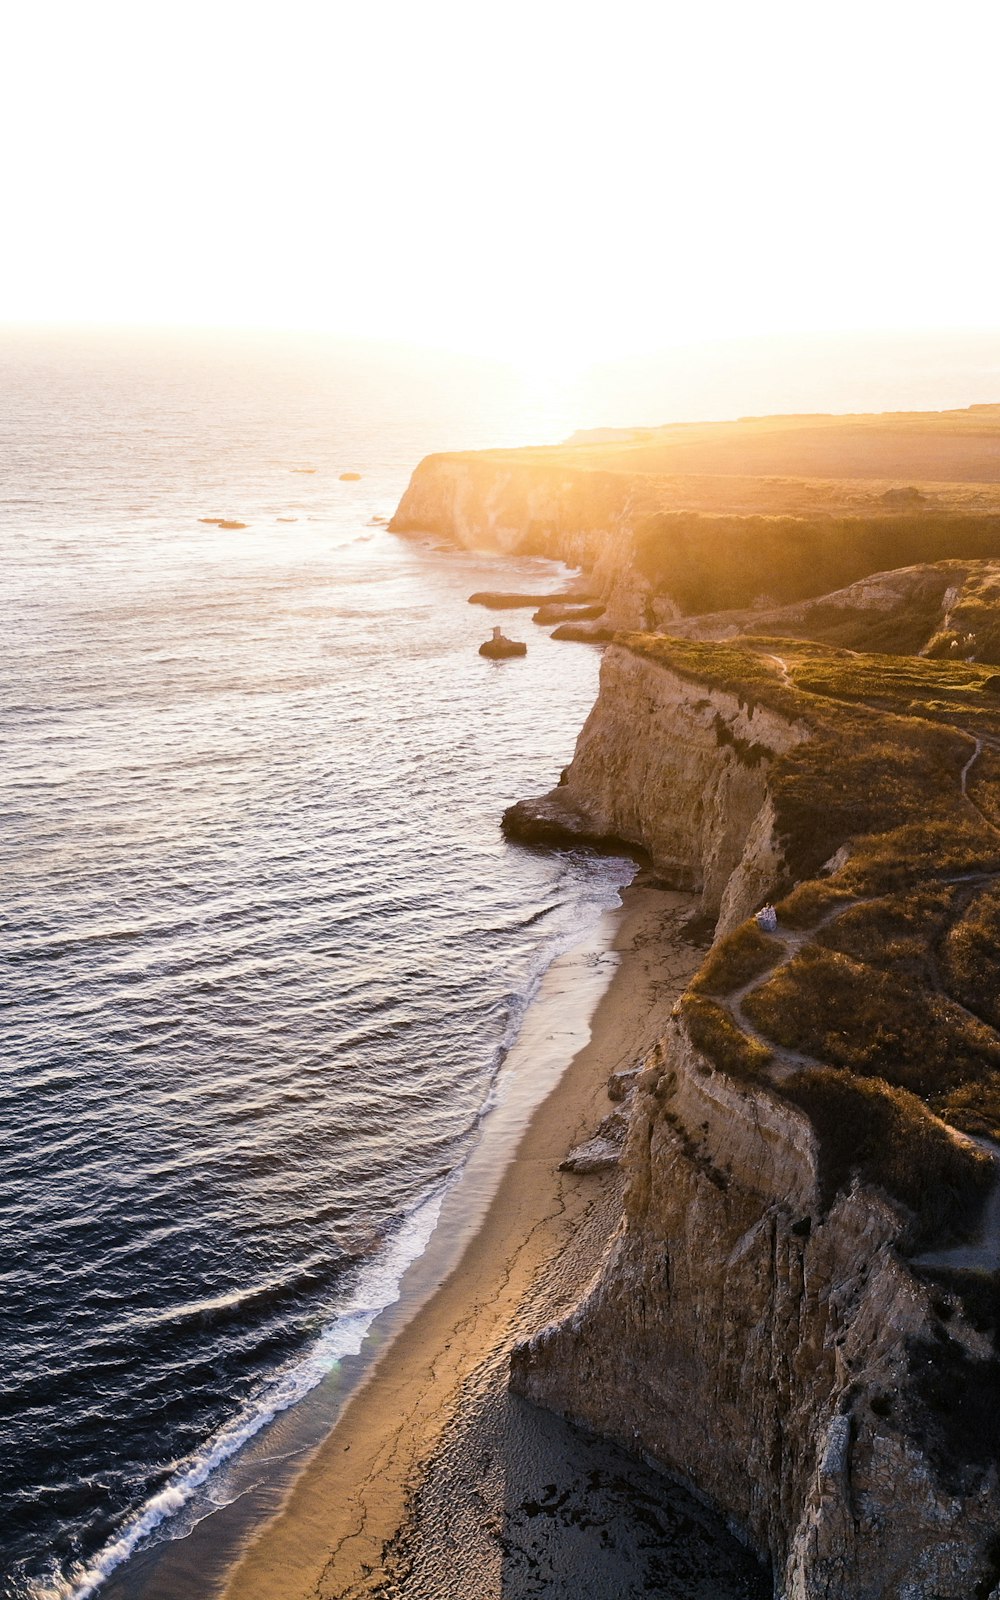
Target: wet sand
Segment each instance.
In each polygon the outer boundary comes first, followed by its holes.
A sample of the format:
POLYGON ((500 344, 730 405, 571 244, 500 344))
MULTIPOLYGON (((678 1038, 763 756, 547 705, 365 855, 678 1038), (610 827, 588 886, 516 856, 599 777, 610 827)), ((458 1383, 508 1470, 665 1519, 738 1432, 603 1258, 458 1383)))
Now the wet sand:
POLYGON ((645 1594, 717 1600, 757 1593, 757 1574, 715 1520, 648 1467, 507 1395, 507 1359, 512 1343, 572 1306, 592 1278, 621 1218, 619 1172, 583 1177, 557 1170, 570 1147, 591 1135, 610 1108, 605 1086, 610 1072, 632 1065, 652 1043, 700 955, 679 932, 692 907, 689 898, 639 884, 628 891, 614 938, 618 966, 592 1020, 590 1038, 534 1113, 457 1265, 394 1339, 292 1487, 278 1514, 255 1537, 229 1577, 226 1600, 363 1600, 445 1600, 538 1595, 624 1597, 645 1594))

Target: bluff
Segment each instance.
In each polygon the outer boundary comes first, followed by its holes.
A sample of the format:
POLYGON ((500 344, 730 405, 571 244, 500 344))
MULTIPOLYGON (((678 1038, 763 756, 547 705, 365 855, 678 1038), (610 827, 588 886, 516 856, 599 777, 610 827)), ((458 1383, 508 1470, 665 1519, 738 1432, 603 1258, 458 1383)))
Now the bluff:
POLYGON ((760 703, 749 704, 738 692, 707 683, 698 692, 673 670, 622 646, 610 646, 602 662, 601 693, 579 737, 575 756, 560 785, 543 798, 516 804, 504 817, 507 835, 533 843, 583 843, 611 849, 636 848, 673 887, 698 892, 719 933, 730 931, 756 909, 786 871, 767 779, 773 761, 809 735, 807 724, 760 703))
POLYGON ((773 1568, 776 1594, 791 1600, 1000 1600, 1000 834, 1000 694, 988 662, 1000 659, 1000 406, 963 412, 844 418, 777 418, 598 435, 555 449, 428 458, 417 470, 392 525, 481 548, 550 555, 582 567, 607 606, 600 692, 569 767, 549 794, 517 803, 503 818, 507 835, 537 846, 592 846, 640 854, 663 880, 698 892, 715 940, 663 1036, 650 1039, 629 1117, 622 1224, 587 1296, 571 1315, 514 1350, 510 1379, 516 1391, 647 1455, 711 1500, 773 1568), (751 914, 766 899, 778 903, 775 930, 762 931, 751 914))
MULTIPOLYGON (((782 1048, 749 1021, 744 1008, 803 960, 813 942, 859 907, 873 907, 885 928, 903 898, 927 891, 923 865, 912 862, 904 875, 862 851, 779 903, 779 936, 768 941, 742 919, 799 875, 805 840, 790 824, 805 749, 836 736, 839 717, 794 686, 819 671, 814 657, 788 662, 763 651, 745 662, 742 693, 723 686, 735 670, 732 654, 636 639, 607 650, 599 697, 562 783, 541 800, 520 803, 505 819, 511 834, 531 837, 535 820, 551 842, 619 840, 644 849, 657 871, 700 892, 719 929, 712 955, 663 1037, 649 1043, 623 1161, 628 1183, 622 1227, 588 1297, 565 1323, 545 1329, 513 1354, 511 1383, 517 1392, 649 1456, 713 1501, 775 1570, 776 1592, 790 1600, 894 1600, 998 1594, 999 1430, 981 1416, 976 1395, 999 1392, 994 1320, 951 1264, 962 1230, 976 1232, 982 1196, 993 1174, 957 1103, 929 1105, 891 1081, 846 1074, 831 1130, 822 1037, 797 1035, 782 1048)), ((816 819, 823 848, 843 845, 851 823, 834 809, 816 819)), ((983 828, 973 841, 983 882, 1000 867, 996 841, 983 828)), ((958 784, 924 800, 962 823, 958 784)), ((945 1048, 957 1058, 985 1044, 951 1032, 945 1048)), ((787 1012, 809 1011, 808 974, 786 1002, 787 1012)), ((877 713, 885 743, 909 731, 877 713)), ((945 693, 946 667, 926 664, 933 688, 945 693)), ((924 757, 936 765, 944 753, 934 728, 924 757)), ((960 714, 989 716, 985 693, 960 714)), ((957 1020, 945 1010, 931 1025, 945 1033, 957 1020)), ((1000 1066, 1000 1038, 993 1036, 990 1067, 1000 1066)), ((965 668, 975 688, 987 680, 981 670, 965 668)))
POLYGON ((429 456, 418 466, 389 526, 396 532, 433 534, 473 549, 552 556, 584 569, 607 608, 604 627, 661 628, 679 618, 715 611, 786 605, 815 597, 892 568, 963 558, 973 560, 1000 559, 1000 407, 977 407, 961 412, 856 417, 768 418, 637 431, 607 441, 429 456))

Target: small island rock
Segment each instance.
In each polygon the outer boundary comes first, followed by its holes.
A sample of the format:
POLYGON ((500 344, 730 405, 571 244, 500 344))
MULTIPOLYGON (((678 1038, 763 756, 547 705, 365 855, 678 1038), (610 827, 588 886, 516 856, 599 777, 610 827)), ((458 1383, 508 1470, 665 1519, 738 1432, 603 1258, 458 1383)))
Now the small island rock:
POLYGON ((492 638, 484 642, 479 648, 479 654, 492 659, 501 659, 527 655, 527 645, 523 642, 509 639, 503 633, 501 627, 493 627, 492 638))

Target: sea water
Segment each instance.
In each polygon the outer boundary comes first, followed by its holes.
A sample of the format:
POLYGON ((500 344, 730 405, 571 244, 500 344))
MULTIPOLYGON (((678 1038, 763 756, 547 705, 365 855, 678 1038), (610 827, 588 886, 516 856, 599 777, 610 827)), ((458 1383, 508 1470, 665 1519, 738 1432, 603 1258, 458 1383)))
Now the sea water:
POLYGON ((610 904, 628 873, 622 863, 531 852, 504 844, 497 825, 505 804, 553 784, 595 695, 599 659, 591 648, 554 643, 521 612, 512 630, 529 638, 527 658, 499 665, 476 654, 492 618, 466 601, 475 588, 554 587, 567 575, 552 562, 484 557, 390 534, 384 523, 425 451, 558 439, 576 419, 535 403, 500 371, 309 340, 23 335, 0 338, 0 671, 2 899, 0 909, 0 1593, 7 1597, 89 1594, 132 1552, 163 1536, 213 1472, 359 1343, 431 1236, 445 1187, 476 1144, 503 1061, 547 964, 610 904))

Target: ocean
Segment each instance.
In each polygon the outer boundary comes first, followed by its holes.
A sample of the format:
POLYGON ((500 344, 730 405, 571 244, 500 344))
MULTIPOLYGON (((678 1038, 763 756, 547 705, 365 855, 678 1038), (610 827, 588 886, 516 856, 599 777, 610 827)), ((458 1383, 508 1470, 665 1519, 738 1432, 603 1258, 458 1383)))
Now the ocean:
POLYGON ((89 1595, 134 1552, 173 1534, 214 1472, 357 1347, 432 1233, 446 1187, 478 1142, 524 1014, 549 964, 617 901, 627 863, 524 851, 502 841, 497 822, 507 803, 553 784, 597 691, 598 652, 553 642, 519 613, 528 657, 500 665, 476 654, 493 618, 466 600, 475 588, 554 587, 567 575, 555 562, 484 557, 390 534, 385 526, 418 459, 430 450, 557 440, 578 420, 532 397, 499 368, 307 339, 27 334, 0 337, 0 536, 2 540, 0 1074, 0 1593, 8 1600, 89 1595))

